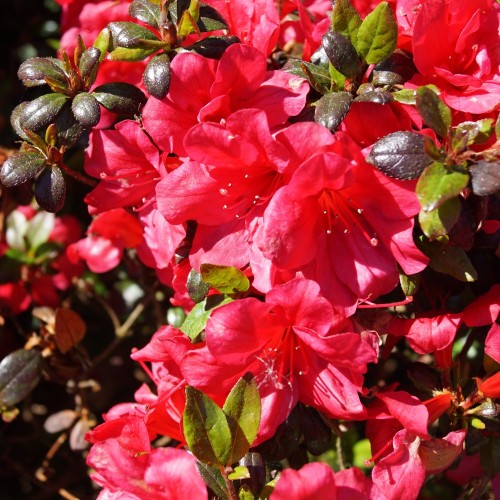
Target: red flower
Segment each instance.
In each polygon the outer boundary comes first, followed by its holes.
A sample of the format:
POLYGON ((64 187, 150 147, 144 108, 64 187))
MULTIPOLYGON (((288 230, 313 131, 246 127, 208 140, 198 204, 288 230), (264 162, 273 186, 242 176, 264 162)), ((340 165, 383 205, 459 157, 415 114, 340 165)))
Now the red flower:
POLYGON ((297 114, 302 110, 309 87, 305 80, 282 71, 267 71, 266 57, 254 48, 239 44, 232 44, 224 53, 220 61, 214 61, 191 52, 181 53, 174 58, 171 65, 171 82, 168 96, 164 100, 150 99, 143 110, 144 125, 155 141, 164 151, 173 152, 181 156, 186 154, 184 139, 189 129, 198 123, 209 122, 224 123, 232 113, 240 109, 251 108, 259 109, 265 112, 270 127, 274 127, 287 121, 289 117, 297 114))
POLYGON ((413 32, 413 52, 415 64, 420 73, 428 79, 418 77, 414 81, 418 84, 429 83, 429 77, 441 90, 444 101, 452 108, 461 111, 479 114, 494 110, 500 103, 500 76, 499 72, 500 58, 498 46, 500 7, 495 0, 473 0, 466 2, 459 0, 430 0, 423 3, 421 9, 416 17, 413 32))
POLYGON ((397 262, 409 275, 423 270, 428 260, 416 247, 412 239, 413 217, 421 209, 413 191, 414 183, 391 180, 366 163, 357 146, 345 136, 337 133, 338 141, 331 147, 338 152, 319 152, 304 160, 294 171, 289 183, 277 191, 266 209, 262 225, 255 235, 257 244, 262 251, 278 268, 299 271, 320 284, 322 292, 342 314, 352 315, 359 299, 373 299, 393 289, 398 281, 397 262))

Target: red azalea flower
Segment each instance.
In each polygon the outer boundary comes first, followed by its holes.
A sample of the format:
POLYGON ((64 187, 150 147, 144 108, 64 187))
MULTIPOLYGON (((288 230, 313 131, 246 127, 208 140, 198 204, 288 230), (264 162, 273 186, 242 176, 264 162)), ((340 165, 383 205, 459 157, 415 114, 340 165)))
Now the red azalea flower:
POLYGON ((300 277, 283 285, 276 286, 266 296, 266 303, 250 298, 235 301, 215 309, 208 320, 205 331, 206 347, 187 353, 181 367, 186 380, 192 385, 211 394, 220 394, 221 390, 229 390, 239 377, 248 371, 254 373, 260 388, 263 408, 259 439, 269 438, 299 400, 322 411, 333 418, 358 418, 365 413, 359 398, 367 363, 375 362, 377 354, 368 340, 350 330, 350 322, 335 314, 329 302, 319 294, 319 286, 314 282, 300 277))
POLYGON ((342 314, 352 315, 359 299, 373 299, 393 289, 398 283, 397 262, 408 275, 421 271, 429 260, 416 247, 412 239, 413 217, 420 209, 412 182, 391 180, 366 163, 357 146, 341 133, 336 133, 337 142, 332 147, 339 152, 318 152, 307 159, 294 171, 289 183, 277 191, 265 211, 262 225, 257 231, 255 238, 260 249, 278 268, 299 271, 320 284, 322 292, 342 314))
POLYGON ((144 125, 155 141, 164 151, 173 152, 181 156, 186 155, 184 139, 189 129, 198 123, 207 122, 220 122, 227 119, 231 114, 240 109, 251 108, 259 109, 265 112, 270 128, 282 124, 302 110, 309 87, 305 80, 282 71, 267 71, 266 57, 254 48, 239 44, 232 44, 224 53, 219 61, 210 60, 192 52, 181 53, 174 58, 171 65, 171 81, 169 93, 164 100, 150 99, 144 108, 143 115, 144 125))
POLYGON ((452 108, 461 111, 479 114, 494 110, 500 103, 500 55, 498 49, 500 6, 495 0, 473 0, 466 2, 459 0, 431 0, 423 3, 416 17, 413 32, 413 52, 415 64, 421 75, 428 78, 415 77, 415 84, 429 83, 429 77, 441 90, 444 101, 452 108))

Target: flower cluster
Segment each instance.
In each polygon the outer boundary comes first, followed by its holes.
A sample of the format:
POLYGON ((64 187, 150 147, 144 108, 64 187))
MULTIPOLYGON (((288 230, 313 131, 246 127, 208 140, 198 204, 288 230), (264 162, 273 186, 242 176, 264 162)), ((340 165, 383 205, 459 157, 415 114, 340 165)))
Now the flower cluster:
MULTIPOLYGON (((425 481, 465 460, 466 438, 482 433, 484 441, 499 432, 479 417, 495 415, 500 357, 498 320, 499 287, 466 251, 498 245, 498 176, 500 83, 499 4, 492 0, 424 0, 362 1, 286 0, 180 2, 73 2, 63 3, 64 58, 95 42, 103 54, 97 78, 83 90, 107 109, 90 129, 83 170, 96 183, 84 198, 92 219, 84 238, 67 236, 65 259, 55 261, 62 275, 85 264, 92 273, 106 273, 119 267, 126 256, 153 270, 163 286, 171 290, 171 306, 182 316, 160 326, 145 346, 131 354, 152 380, 137 390, 134 402, 115 405, 86 437, 92 444, 87 461, 105 499, 211 498, 333 498, 416 499, 425 481), (321 463, 308 463, 306 452, 318 456, 331 448, 333 430, 338 441, 361 422, 372 449, 363 462, 337 472, 321 463), (101 97, 118 80, 138 85, 147 98, 124 120, 124 110, 101 97), (474 339, 485 345, 489 366, 474 365, 475 381, 460 371, 474 339), (397 358, 391 351, 411 359, 411 376, 381 376, 385 364, 397 358), (270 463, 286 459, 292 467, 276 478, 270 463), (178 448, 154 444, 163 436, 178 448), (233 447, 226 452, 225 427, 233 447), (469 288, 480 276, 482 287, 469 288), (236 398, 242 404, 235 417, 236 398), (102 49, 106 35, 108 57, 102 49)), ((497 470, 482 458, 483 487, 498 490, 497 470)), ((7 186, 13 177, 14 161, 0 175, 7 186)), ((83 126, 74 94, 68 94, 77 120, 83 126)), ((26 218, 28 241, 40 236, 26 218)), ((7 233, 10 248, 19 244, 7 233)), ((499 446, 496 437, 483 446, 499 446)), ((117 93, 121 103, 131 96, 117 93)))

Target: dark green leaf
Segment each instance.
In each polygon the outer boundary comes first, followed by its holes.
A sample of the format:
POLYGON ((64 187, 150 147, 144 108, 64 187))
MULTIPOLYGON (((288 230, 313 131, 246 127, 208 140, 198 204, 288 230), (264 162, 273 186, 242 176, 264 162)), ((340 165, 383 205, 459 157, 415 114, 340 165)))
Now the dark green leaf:
POLYGON ((331 78, 330 73, 328 67, 320 66, 305 62, 301 62, 300 64, 303 74, 300 76, 305 76, 310 84, 314 89, 320 93, 324 94, 330 91, 331 83, 331 78))
POLYGON ((151 46, 150 47, 130 48, 119 47, 115 49, 111 52, 109 56, 111 60, 119 61, 134 62, 141 61, 145 59, 163 47, 151 46))
POLYGON ((117 113, 132 115, 138 114, 140 110, 145 104, 147 99, 143 92, 133 85, 121 82, 103 84, 96 88, 92 94, 102 106, 112 112, 117 113))
POLYGON ((362 23, 362 21, 358 13, 349 0, 335 0, 332 15, 332 30, 341 33, 349 38, 354 45, 356 44, 358 31, 362 23))
POLYGON ((257 435, 260 423, 261 411, 261 404, 259 392, 256 382, 251 373, 246 373, 235 385, 230 392, 223 406, 223 410, 227 417, 227 421, 230 429, 232 442, 229 463, 233 463, 243 458, 250 448, 257 435))
POLYGON ((428 139, 424 136, 414 132, 406 131, 402 132, 394 132, 382 138, 374 144, 366 161, 372 164, 384 174, 397 179, 408 180, 417 178, 432 160, 424 153, 424 143, 428 139))
POLYGON ((194 306, 187 316, 180 329, 184 333, 194 342, 197 341, 200 334, 204 329, 207 321, 213 309, 228 303, 232 301, 232 299, 223 295, 213 295, 194 306))
POLYGON ((129 7, 129 12, 130 16, 135 18, 155 28, 158 28, 158 21, 160 17, 160 6, 151 2, 148 0, 134 0, 129 7))
POLYGON ((250 284, 248 279, 242 271, 234 267, 209 264, 205 263, 200 266, 200 271, 203 281, 223 294, 230 294, 247 291, 249 288, 250 284))
POLYGON ((163 99, 167 94, 169 90, 171 74, 170 73, 170 60, 168 55, 164 54, 159 54, 150 59, 143 74, 143 80, 146 88, 152 96, 158 99, 163 99))
POLYGON ((99 103, 93 95, 83 92, 75 96, 72 102, 72 111, 75 117, 83 126, 90 127, 96 126, 100 119, 101 113, 99 103))
POLYGON ((188 275, 186 286, 189 297, 196 303, 203 301, 206 297, 210 289, 210 285, 204 281, 201 274, 196 271, 197 270, 192 269, 188 275))
POLYGON ((347 92, 335 92, 337 93, 327 94, 321 97, 317 103, 315 111, 315 121, 329 129, 331 132, 335 131, 347 114, 350 108, 353 99, 351 94, 347 92))
POLYGON ((500 161, 491 161, 481 160, 470 166, 469 170, 471 174, 472 182, 472 189, 475 194, 479 196, 487 196, 496 193, 500 188, 500 161))
POLYGON ((66 187, 64 178, 61 171, 58 167, 55 166, 45 169, 38 177, 35 182, 34 195, 37 202, 42 209, 52 213, 56 212, 62 208, 64 204, 66 193, 66 187))
POLYGON ((178 22, 181 18, 184 12, 188 9, 190 4, 190 0, 176 0, 170 3, 168 7, 171 18, 174 24, 178 24, 178 22))
POLYGON ((472 282, 477 280, 477 273, 466 253, 462 248, 444 244, 438 241, 428 242, 421 242, 422 249, 430 258, 429 266, 436 271, 453 277, 462 282, 472 282))
POLYGON ((111 33, 114 48, 115 47, 134 48, 143 46, 145 41, 159 41, 157 35, 148 29, 132 22, 120 21, 108 23, 108 27, 111 33))
POLYGON ((375 69, 372 73, 372 80, 373 85, 378 86, 392 86, 400 84, 404 82, 403 78, 397 73, 389 71, 375 71, 375 69))
POLYGON ((364 92, 361 92, 354 100, 354 102, 371 102, 379 104, 388 104, 394 100, 392 93, 379 89, 375 89, 364 92))
POLYGON ((353 42, 359 54, 363 57, 367 64, 375 64, 390 56, 396 48, 398 33, 398 27, 392 11, 388 3, 384 1, 379 4, 363 21, 358 31, 356 44, 353 42))
POLYGON ((261 454, 257 452, 249 451, 239 462, 240 465, 246 467, 250 474, 250 478, 241 482, 248 486, 256 498, 260 498, 260 494, 266 482, 266 466, 261 454))
POLYGON ((46 84, 45 78, 50 77, 64 85, 66 84, 66 78, 60 60, 53 58, 48 58, 37 57, 26 60, 19 67, 17 74, 19 78, 25 86, 30 87, 46 84))
POLYGON ((440 162, 435 162, 424 170, 418 181, 416 188, 417 196, 424 211, 431 211, 443 204, 450 199, 458 196, 462 190, 466 187, 469 181, 469 174, 464 170, 456 166, 447 166, 440 162))
POLYGON ((417 108, 425 123, 435 131, 439 135, 442 137, 446 137, 450 126, 451 126, 451 111, 448 107, 437 95, 434 91, 427 87, 424 86, 417 89, 416 104, 417 108))
POLYGON ((373 76, 372 83, 379 85, 394 85, 408 81, 417 71, 412 59, 411 55, 406 52, 399 49, 396 49, 389 57, 384 59, 375 65, 372 75, 373 76), (376 78, 380 79, 380 83, 376 83, 376 78))
POLYGON ((206 4, 200 3, 199 16, 197 23, 200 32, 207 32, 211 31, 228 29, 228 26, 225 20, 216 9, 211 6, 206 4))
POLYGON ((0 171, 0 180, 3 185, 7 187, 13 187, 33 179, 46 165, 46 159, 41 153, 33 152, 16 152, 5 161, 0 171))
POLYGON ((56 94, 47 94, 35 99, 22 108, 18 123, 21 128, 36 131, 52 122, 66 102, 67 99, 65 95, 54 93, 56 94))
POLYGON ((95 81, 100 62, 101 52, 97 47, 91 47, 84 51, 81 57, 79 65, 79 71, 82 78, 87 88, 91 86, 95 81))
POLYGON ((29 102, 22 102, 14 108, 11 114, 10 119, 10 123, 16 134, 23 139, 30 142, 30 139, 26 132, 21 128, 20 122, 21 118, 25 115, 25 109, 29 104, 29 102))
POLYGON ((218 405, 202 392, 190 386, 186 386, 186 405, 183 417, 183 428, 186 441, 191 451, 197 459, 209 465, 215 465, 224 466, 229 465, 229 459, 231 455, 231 446, 232 442, 230 429, 225 415, 223 411, 218 405))
POLYGON ((0 406, 9 408, 12 407, 25 398, 36 386, 40 379, 43 367, 43 359, 39 351, 34 349, 28 350, 22 348, 11 353, 4 358, 0 364, 0 406))
POLYGON ((322 37, 322 45, 330 61, 337 71, 338 71, 348 79, 352 81, 357 79, 363 71, 364 66, 349 38, 340 33, 329 31, 322 37))
POLYGON ((419 220, 420 226, 424 234, 431 240, 435 239, 441 236, 447 235, 457 221, 461 210, 461 204, 457 197, 450 199, 435 209, 427 212, 423 210, 419 212, 419 220))
POLYGON ((198 460, 196 462, 196 466, 199 473, 206 485, 210 488, 217 498, 229 498, 229 494, 223 477, 221 473, 217 467, 212 467, 198 460))
POLYGON ((414 296, 417 292, 419 290, 421 277, 420 274, 406 275, 398 266, 399 274, 399 279, 401 288, 406 297, 414 296))
POLYGON ((72 111, 69 102, 62 109, 62 111, 58 115, 54 123, 56 127, 58 141, 61 146, 65 146, 67 148, 73 146, 78 140, 83 133, 85 129, 81 123, 77 121, 72 111))
MULTIPOLYGON (((207 58, 218 60, 229 46, 235 43, 241 43, 238 37, 231 35, 230 36, 210 37, 197 41, 188 48, 207 58)), ((301 72, 300 76, 303 76, 301 72)))

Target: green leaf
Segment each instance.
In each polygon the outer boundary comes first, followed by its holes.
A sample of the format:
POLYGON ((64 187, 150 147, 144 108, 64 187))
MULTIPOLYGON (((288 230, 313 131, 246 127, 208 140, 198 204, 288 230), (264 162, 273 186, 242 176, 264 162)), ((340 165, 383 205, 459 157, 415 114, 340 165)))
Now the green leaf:
POLYGON ((257 435, 260 423, 261 411, 261 402, 258 388, 252 373, 247 373, 238 381, 229 394, 223 406, 223 410, 226 415, 230 430, 232 443, 229 464, 237 461, 244 457, 250 448, 257 435))
POLYGON ((28 350, 24 349, 20 349, 10 353, 4 358, 0 364, 0 407, 11 407, 15 405, 23 399, 35 388, 39 381, 42 373, 43 365, 43 359, 40 352, 35 349, 28 350))
POLYGON ((94 42, 93 46, 100 50, 100 62, 102 62, 106 56, 110 47, 111 41, 111 32, 106 26, 99 34, 94 42))
POLYGON ((213 309, 233 301, 231 298, 223 295, 212 295, 203 301, 195 305, 189 313, 181 326, 180 330, 189 337, 192 341, 196 341, 201 332, 204 330, 206 323, 213 309))
POLYGON ((497 140, 500 140, 500 114, 495 124, 495 133, 497 140))
MULTIPOLYGON (((238 492, 238 499, 241 500, 254 500, 255 498, 249 486, 245 484, 243 484, 240 488, 238 492)), ((238 471, 229 475, 229 479, 239 479, 238 475, 243 473, 238 471)), ((244 469, 244 467, 237 467, 236 466, 235 471, 240 469, 244 469)), ((244 477, 241 478, 244 479, 244 477)))
POLYGON ((418 133, 409 131, 402 131, 389 134, 375 143, 366 159, 367 162, 373 165, 384 174, 397 179, 404 180, 416 179, 433 160, 427 156, 424 148, 426 141, 430 141, 430 139, 418 133))
POLYGON ((250 283, 248 279, 242 271, 234 267, 217 265, 205 263, 200 266, 200 271, 203 281, 221 293, 226 294, 233 294, 239 292, 244 292, 249 289, 250 283))
POLYGON ((390 56, 394 52, 397 43, 398 31, 397 23, 391 8, 388 3, 384 1, 379 4, 363 21, 358 31, 357 40, 354 44, 359 54, 363 57, 367 64, 375 64, 390 56))
POLYGON ((336 93, 327 94, 321 97, 317 103, 315 111, 315 121, 329 129, 331 132, 335 131, 347 114, 350 108, 353 99, 351 94, 348 92, 334 92, 336 93))
POLYGON ((411 105, 415 105, 416 103, 416 94, 415 90, 409 89, 403 89, 392 93, 393 94, 393 98, 398 102, 405 104, 411 105))
POLYGON ((143 46, 145 41, 159 41, 157 35, 150 30, 133 22, 119 21, 109 23, 108 27, 111 33, 114 47, 134 48, 143 46))
POLYGON ((129 12, 130 16, 135 18, 155 28, 158 28, 158 20, 160 17, 160 7, 154 4, 148 0, 134 0, 129 7, 129 12))
POLYGON ((402 271, 402 269, 398 266, 400 286, 401 286, 402 290, 406 297, 414 296, 417 292, 419 290, 421 277, 419 274, 408 275, 402 271))
POLYGON ((425 123, 435 131, 440 137, 446 137, 451 124, 452 117, 450 108, 442 101, 434 91, 427 87, 424 86, 417 89, 416 106, 425 123))
POLYGON ((461 205, 459 199, 456 197, 448 200, 444 203, 433 210, 429 211, 420 210, 419 219, 420 226, 424 234, 431 240, 447 235, 458 219, 461 209, 461 205))
POLYGON ((458 196, 462 190, 466 187, 469 181, 469 174, 458 166, 448 166, 440 162, 434 162, 425 169, 420 177, 416 187, 417 196, 424 211, 431 211, 443 204, 448 200, 458 196))
POLYGON ((477 121, 465 121, 461 123, 453 129, 452 138, 452 148, 454 151, 464 150, 469 146, 476 144, 483 144, 489 140, 493 132, 493 119, 482 119, 477 121))
POLYGON ((61 171, 57 166, 53 166, 50 168, 46 168, 36 179, 34 190, 34 195, 36 200, 40 207, 48 212, 57 212, 63 207, 66 195, 66 187, 65 180, 61 171))
POLYGON ((211 465, 225 466, 229 464, 229 459, 231 455, 231 446, 232 442, 230 429, 225 415, 222 409, 212 400, 202 392, 190 386, 186 386, 186 405, 183 417, 183 428, 186 441, 192 453, 202 462, 211 465))
POLYGON ((201 32, 205 32, 228 29, 228 26, 225 20, 218 11, 209 5, 204 4, 200 4, 199 13, 199 18, 197 22, 198 27, 201 32))
MULTIPOLYGON (((235 466, 233 472, 228 475, 229 480, 235 480, 246 479, 250 478, 250 472, 247 467, 243 466, 235 466)), ((253 499, 253 494, 251 498, 253 499)))
POLYGON ((463 249, 456 247, 444 244, 438 241, 428 242, 430 241, 422 241, 421 244, 423 250, 430 258, 429 266, 435 271, 452 276, 458 280, 464 282, 472 282, 477 280, 477 273, 466 253, 463 249))
POLYGON ((366 438, 358 440, 354 445, 353 448, 353 465, 363 470, 367 467, 367 463, 372 456, 371 445, 369 439, 366 438))
POLYGON ((122 82, 107 83, 97 87, 92 94, 100 104, 110 111, 117 113, 132 115, 138 114, 140 110, 145 104, 147 99, 143 92, 133 85, 122 82))
POLYGON ((2 168, 0 170, 0 182, 7 187, 13 187, 21 184, 33 178, 47 165, 45 157, 41 153, 35 152, 23 152, 19 151, 10 156, 3 164, 2 168))
POLYGON ((322 45, 331 63, 335 68, 338 71, 348 79, 352 81, 357 79, 363 71, 364 66, 349 38, 340 33, 329 31, 322 37, 322 45))
POLYGON ((119 47, 110 52, 109 56, 111 60, 119 61, 134 62, 141 61, 145 59, 154 53, 158 51, 161 47, 152 46, 148 47, 136 48, 129 48, 119 47))
POLYGON ((198 33, 199 29, 197 25, 197 21, 193 17, 190 11, 186 10, 182 15, 178 26, 178 30, 179 36, 183 38, 189 36, 187 35, 198 33))
POLYGON ((196 466, 199 473, 205 483, 213 492, 217 498, 229 498, 229 493, 223 477, 220 471, 217 467, 213 467, 206 464, 198 460, 196 462, 196 466))
POLYGON ((31 101, 23 108, 19 117, 19 124, 21 128, 36 131, 52 122, 66 102, 67 98, 65 95, 57 93, 53 93, 51 94, 47 94, 31 101))
POLYGON ((362 23, 362 21, 358 13, 349 0, 335 0, 332 16, 332 30, 341 33, 349 38, 355 46, 358 36, 358 30, 362 23))
POLYGON ((196 271, 197 270, 192 269, 188 275, 186 284, 189 297, 196 303, 203 301, 206 297, 210 289, 210 285, 204 281, 201 274, 196 271))
POLYGON ((290 59, 284 68, 286 72, 293 74, 300 77, 306 77, 310 85, 321 94, 324 94, 330 92, 331 82, 331 78, 328 65, 320 65, 304 62, 298 59, 290 59))

